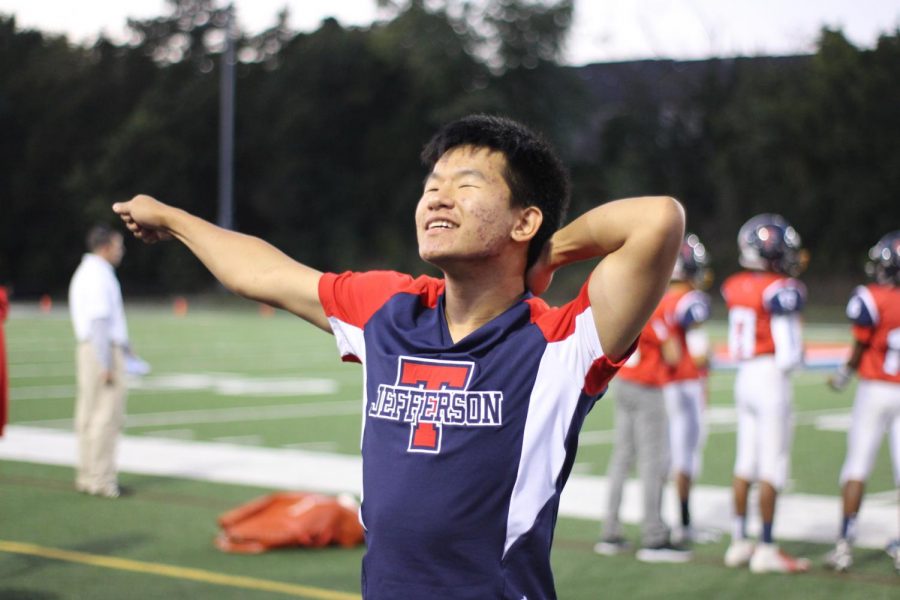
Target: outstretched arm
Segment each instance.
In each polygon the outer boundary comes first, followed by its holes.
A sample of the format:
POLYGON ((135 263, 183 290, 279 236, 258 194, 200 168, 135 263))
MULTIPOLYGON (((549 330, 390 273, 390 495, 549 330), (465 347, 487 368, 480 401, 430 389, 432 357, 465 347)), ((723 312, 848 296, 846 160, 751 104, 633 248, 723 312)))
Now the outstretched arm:
POLYGON ((668 197, 641 197, 610 202, 592 209, 555 233, 548 242, 538 263, 529 271, 528 281, 530 289, 537 294, 543 292, 549 284, 553 272, 564 265, 590 258, 603 258, 591 274, 588 290, 594 319, 604 352, 614 359, 622 356, 635 340, 662 296, 669 281, 684 233, 684 210, 677 201, 668 197))
POLYGON ((159 202, 149 196, 139 195, 127 202, 114 204, 113 209, 137 238, 149 243, 175 238, 184 243, 224 286, 238 295, 277 306, 295 314, 327 332, 331 330, 318 296, 318 285, 321 273, 294 260, 273 246, 258 238, 221 228, 182 210, 159 202))

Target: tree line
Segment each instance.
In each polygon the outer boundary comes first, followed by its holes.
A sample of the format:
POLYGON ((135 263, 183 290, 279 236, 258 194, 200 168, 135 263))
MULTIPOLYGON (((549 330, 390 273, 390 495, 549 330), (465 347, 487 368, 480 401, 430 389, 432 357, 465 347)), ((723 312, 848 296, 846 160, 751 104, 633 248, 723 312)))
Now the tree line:
MULTIPOLYGON (((475 13, 470 2, 378 1, 386 17, 368 27, 347 28, 330 19, 308 34, 292 31, 283 12, 269 30, 252 36, 236 30, 235 228, 267 239, 297 259, 324 270, 380 268, 426 271, 417 255, 411 215, 425 174, 417 158, 422 145, 440 124, 472 111, 504 114, 531 124, 559 147, 573 175, 573 216, 601 201, 637 194, 671 194, 686 204, 689 226, 708 243, 718 275, 736 270, 735 236, 742 221, 761 211, 779 212, 796 225, 813 256, 809 276, 824 281, 859 278, 866 251, 882 234, 900 226, 900 31, 882 35, 874 49, 856 48, 840 31, 822 30, 815 54, 799 57, 763 57, 685 62, 657 61, 566 67, 559 60, 575 1, 486 0, 475 13)), ((0 281, 21 297, 63 291, 83 251, 83 234, 93 222, 114 222, 109 204, 145 192, 212 220, 216 220, 219 78, 228 8, 218 0, 171 0, 167 15, 129 23, 133 38, 120 44, 104 38, 87 47, 61 37, 18 28, 14 16, 0 16, 0 281)), ((163 294, 204 291, 213 281, 185 250, 173 244, 147 250, 133 243, 119 273, 128 294, 163 294)))

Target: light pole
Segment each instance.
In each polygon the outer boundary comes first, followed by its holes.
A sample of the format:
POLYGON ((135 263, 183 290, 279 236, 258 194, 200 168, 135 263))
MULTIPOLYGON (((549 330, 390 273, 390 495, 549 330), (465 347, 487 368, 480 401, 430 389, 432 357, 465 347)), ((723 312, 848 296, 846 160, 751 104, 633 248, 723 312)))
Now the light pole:
POLYGON ((219 176, 218 199, 218 225, 227 229, 233 229, 234 219, 233 183, 234 179, 234 125, 235 103, 235 40, 236 34, 233 3, 226 8, 225 39, 225 47, 221 57, 220 92, 219 137, 219 176))

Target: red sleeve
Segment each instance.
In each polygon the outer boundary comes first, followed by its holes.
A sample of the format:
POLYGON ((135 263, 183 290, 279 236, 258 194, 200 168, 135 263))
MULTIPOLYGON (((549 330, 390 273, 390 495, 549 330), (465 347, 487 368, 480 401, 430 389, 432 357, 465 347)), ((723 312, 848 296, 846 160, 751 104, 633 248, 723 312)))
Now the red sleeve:
POLYGON ((527 300, 531 311, 531 320, 541 331, 548 342, 554 342, 562 340, 570 336, 575 330, 575 317, 590 306, 588 294, 588 283, 585 282, 576 298, 561 307, 549 307, 544 300, 538 297, 533 297, 527 300))
POLYGON ((871 327, 866 327, 854 324, 851 329, 853 338, 861 344, 865 346, 869 345, 875 332, 875 329, 871 327))
POLYGON ((443 281, 423 276, 415 279, 408 275, 390 271, 372 271, 363 273, 345 272, 340 274, 326 273, 319 279, 319 298, 327 317, 335 317, 348 324, 362 328, 374 314, 394 295, 401 292, 412 293, 423 297, 423 303, 433 306, 443 289, 443 281))

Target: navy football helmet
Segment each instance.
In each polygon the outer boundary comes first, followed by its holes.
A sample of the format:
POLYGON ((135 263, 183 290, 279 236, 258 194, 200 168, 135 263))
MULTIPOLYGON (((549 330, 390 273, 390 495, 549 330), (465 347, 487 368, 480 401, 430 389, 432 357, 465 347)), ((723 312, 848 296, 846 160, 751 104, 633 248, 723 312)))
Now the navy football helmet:
POLYGON ((900 229, 887 234, 880 239, 877 244, 869 250, 869 259, 866 265, 866 273, 879 284, 900 286, 900 229))
POLYGON ((696 234, 686 233, 670 280, 690 282, 698 289, 707 289, 712 282, 712 272, 709 266, 709 256, 704 245, 696 234))
POLYGON ((746 222, 741 228, 738 235, 738 244, 740 252, 739 264, 747 269, 776 272, 793 276, 799 275, 805 268, 808 261, 808 254, 803 250, 800 235, 781 215, 767 213, 755 216, 746 222))

